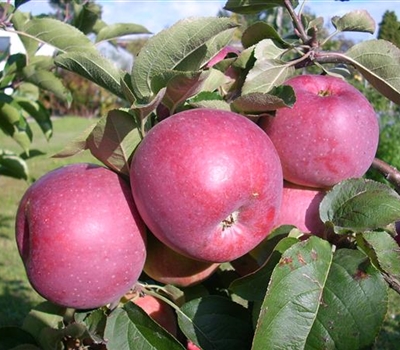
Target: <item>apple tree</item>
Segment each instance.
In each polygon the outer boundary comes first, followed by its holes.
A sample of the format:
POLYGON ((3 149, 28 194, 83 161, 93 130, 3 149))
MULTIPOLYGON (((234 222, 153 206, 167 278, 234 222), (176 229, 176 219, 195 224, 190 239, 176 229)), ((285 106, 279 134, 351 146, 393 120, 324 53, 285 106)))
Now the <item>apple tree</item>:
POLYGON ((55 31, 60 30, 58 24, 63 22, 49 17, 33 16, 18 9, 27 1, 15 1, 14 7, 10 2, 0 2, 0 8, 2 15, 0 21, 2 29, 18 36, 25 51, 10 54, 7 50, 0 59, 4 67, 0 75, 0 129, 4 134, 13 138, 21 148, 21 154, 16 154, 6 149, 0 149, 0 175, 10 176, 31 181, 26 159, 35 155, 37 151, 32 153, 31 144, 34 136, 27 118, 32 118, 39 126, 44 136, 48 141, 52 136, 53 131, 51 118, 52 111, 41 102, 39 91, 47 91, 68 105, 72 100, 72 95, 58 75, 54 57, 43 54, 40 49, 48 43, 60 52, 68 52, 75 51, 82 47, 90 47, 97 52, 95 46, 102 42, 112 40, 123 35, 149 33, 147 29, 140 25, 132 23, 127 24, 123 23, 108 25, 101 19, 101 10, 99 6, 93 3, 80 4, 74 3, 74 19, 72 23, 61 30, 65 30, 55 41, 56 31, 48 37, 44 29, 53 27, 55 31), (94 35, 96 39, 95 44, 86 36, 90 34, 94 35))
MULTIPOLYGON (((355 71, 366 79, 378 93, 396 104, 400 103, 400 51, 395 45, 383 39, 362 41, 344 52, 325 49, 333 36, 348 31, 375 33, 375 22, 365 10, 358 10, 331 19, 334 30, 322 38, 323 18, 317 17, 309 21, 302 15, 303 3, 293 0, 262 2, 255 0, 228 0, 224 9, 235 13, 254 14, 278 6, 290 16, 294 31, 283 38, 271 24, 257 21, 243 30, 240 43, 231 41, 238 25, 228 18, 208 17, 187 18, 151 37, 139 53, 130 72, 121 72, 97 51, 94 44, 68 24, 44 18, 32 19, 19 29, 32 41, 52 44, 58 50, 54 60, 55 66, 79 74, 127 101, 130 106, 111 110, 58 153, 57 157, 70 157, 86 149, 111 172, 130 185, 137 209, 147 228, 147 256, 142 273, 127 292, 108 304, 77 308, 70 302, 70 295, 40 304, 27 315, 21 327, 0 328, 0 342, 10 349, 303 349, 362 349, 372 346, 379 333, 388 310, 388 288, 400 293, 400 254, 396 224, 400 219, 400 174, 396 169, 376 157, 377 124, 367 99, 345 80, 355 71), (145 296, 155 297, 175 311, 176 328, 168 327, 137 301, 145 296), (295 177, 285 178, 293 162, 314 173, 317 182, 287 184, 295 177), (288 132, 270 138, 264 123, 276 123, 299 105, 304 106, 283 125, 288 132), (232 235, 239 238, 237 248, 248 247, 239 254, 218 259, 212 254, 227 250, 232 235), (264 150, 266 140, 271 140, 280 160, 267 171, 253 159, 269 163, 274 156, 264 150), (358 159, 346 160, 346 152, 334 158, 336 149, 344 146, 362 158, 362 170, 346 172, 360 165, 358 159), (366 179, 363 174, 369 166, 376 169, 388 180, 388 184, 366 179), (335 171, 346 175, 331 182, 318 182, 318 174, 335 171), (216 217, 221 239, 214 241, 206 230, 216 217), (279 149, 282 144, 296 151, 297 156, 282 158, 279 149), (334 138, 317 137, 313 129, 329 129, 334 138), (267 197, 285 204, 284 210, 261 201, 267 197), (255 229, 264 229, 264 237, 249 244, 255 229), (360 118, 345 133, 338 134, 353 117, 360 118), (263 203, 263 209, 244 210, 248 203, 263 203), (203 175, 208 180, 204 189, 197 185, 203 175), (293 76, 304 80, 302 84, 289 84, 293 76), (301 118, 318 113, 311 124, 301 118), (310 99, 309 86, 318 88, 310 99), (237 151, 228 153, 226 145, 232 145, 237 151), (243 127, 231 122, 240 118, 243 127), (265 185, 257 186, 260 175, 265 185), (268 194, 259 190, 271 186, 268 194), (264 224, 267 216, 271 228, 264 224)), ((84 253, 73 255, 75 247, 88 243, 97 225, 90 215, 70 217, 68 226, 85 222, 85 228, 68 244, 69 231, 52 219, 53 204, 47 202, 34 218, 28 216, 17 226, 17 234, 25 238, 21 256, 26 267, 48 247, 35 245, 42 233, 33 232, 32 220, 54 223, 46 228, 66 240, 58 247, 60 254, 44 260, 44 270, 27 271, 28 279, 34 271, 41 283, 54 278, 46 264, 60 265, 68 263, 65 252, 70 253, 77 267, 73 273, 82 277, 92 263, 84 253)), ((104 210, 106 200, 93 200, 93 211, 101 209, 107 223, 119 220, 115 210, 104 210)), ((87 289, 83 280, 71 288, 79 295, 87 289)), ((101 191, 101 182, 87 180, 91 191, 101 191)), ((61 187, 56 194, 58 211, 62 207, 64 194, 61 187)), ((91 284, 100 276, 107 276, 108 267, 87 279, 91 284)), ((113 257, 119 264, 124 257, 116 243, 113 257)), ((96 239, 107 241, 104 250, 110 251, 110 234, 96 239)), ((80 197, 71 205, 74 210, 87 201, 80 197)), ((122 264, 120 275, 138 266, 122 264)), ((116 230, 111 237, 122 239, 126 233, 116 230)), ((96 242, 100 256, 103 252, 101 242, 96 242)), ((98 298, 95 291, 85 300, 98 298)), ((108 283, 114 288, 112 275, 108 283)), ((106 38, 113 32, 104 31, 106 38)))

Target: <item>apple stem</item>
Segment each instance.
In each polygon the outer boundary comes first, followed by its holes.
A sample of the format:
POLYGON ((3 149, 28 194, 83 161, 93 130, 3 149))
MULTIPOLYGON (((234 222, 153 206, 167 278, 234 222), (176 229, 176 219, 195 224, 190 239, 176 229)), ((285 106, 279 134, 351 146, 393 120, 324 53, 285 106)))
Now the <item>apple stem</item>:
POLYGON ((396 168, 392 166, 380 159, 376 158, 375 158, 373 162, 371 167, 381 173, 385 178, 388 181, 393 185, 395 186, 395 190, 399 193, 400 193, 400 171, 396 168))
MULTIPOLYGON (((156 292, 152 289, 151 285, 141 285, 141 291, 146 294, 157 298, 163 301, 172 307, 176 312, 180 312, 180 309, 178 305, 177 305, 172 301, 168 298, 163 296, 156 292)), ((160 286, 156 286, 155 285, 156 289, 162 290, 164 288, 160 286)))

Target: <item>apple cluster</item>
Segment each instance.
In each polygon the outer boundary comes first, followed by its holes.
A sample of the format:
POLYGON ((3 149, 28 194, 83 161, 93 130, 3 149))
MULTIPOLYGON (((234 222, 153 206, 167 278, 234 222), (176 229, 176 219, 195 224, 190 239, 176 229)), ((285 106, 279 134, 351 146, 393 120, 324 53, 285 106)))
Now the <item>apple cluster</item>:
POLYGON ((351 85, 337 77, 301 75, 286 82, 294 89, 297 99, 293 108, 280 108, 273 117, 262 117, 259 123, 230 111, 200 108, 183 111, 163 119, 150 130, 134 153, 130 168, 129 180, 102 166, 90 164, 73 164, 51 171, 35 182, 25 193, 18 208, 16 224, 16 240, 29 280, 38 293, 56 304, 79 309, 89 309, 116 302, 132 288, 143 273, 160 283, 188 286, 201 282, 215 272, 222 262, 234 261, 256 248, 275 227, 285 224, 296 225, 302 232, 318 234, 325 228, 318 215, 319 204, 327 190, 344 179, 362 176, 372 163, 377 148, 379 129, 375 112, 365 97, 351 85))

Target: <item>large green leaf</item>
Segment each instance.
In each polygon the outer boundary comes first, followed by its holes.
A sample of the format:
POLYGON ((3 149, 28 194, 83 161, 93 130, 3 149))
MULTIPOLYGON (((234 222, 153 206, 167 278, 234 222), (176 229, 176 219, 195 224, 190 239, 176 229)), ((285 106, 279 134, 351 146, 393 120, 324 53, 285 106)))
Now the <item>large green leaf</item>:
POLYGON ((75 1, 73 4, 74 12, 73 21, 72 25, 78 29, 86 35, 92 32, 94 27, 97 22, 101 17, 101 13, 102 9, 100 5, 96 4, 93 2, 87 2, 83 4, 79 4, 75 1))
POLYGON ((116 67, 112 62, 101 56, 99 52, 70 52, 57 56, 55 60, 56 65, 63 68, 78 74, 113 93, 117 96, 124 99, 125 97, 120 83, 124 73, 116 67))
POLYGON ((204 350, 241 350, 250 348, 253 332, 251 324, 251 317, 249 311, 240 305, 226 298, 213 295, 191 300, 184 304, 178 314, 178 321, 179 325, 186 337, 199 346, 204 350))
POLYGON ((176 339, 148 316, 142 309, 131 302, 125 304, 122 308, 117 308, 111 313, 107 319, 104 335, 107 340, 107 349, 112 350, 135 350, 139 349, 144 350, 183 350, 184 348, 176 339))
POLYGON ((256 60, 254 65, 247 75, 242 88, 242 94, 247 94, 256 92, 267 93, 272 90, 272 89, 281 85, 294 73, 294 67, 287 63, 281 60, 281 56, 285 51, 285 49, 278 47, 272 39, 264 39, 255 46, 254 53, 256 60))
POLYGON ((387 287, 380 272, 376 270, 362 252, 355 250, 341 249, 333 253, 330 243, 316 237, 311 237, 306 241, 295 244, 283 254, 271 277, 271 281, 261 309, 252 348, 254 350, 282 348, 283 349, 360 349, 372 344, 381 326, 387 310, 387 287))
POLYGON ((284 41, 274 27, 270 25, 265 22, 256 22, 247 28, 245 30, 241 38, 244 48, 248 48, 252 46, 265 39, 271 39, 276 42, 277 42, 283 47, 288 47, 291 45, 284 41))
POLYGON ((44 18, 34 18, 26 22, 22 29, 25 33, 43 43, 46 43, 54 47, 62 52, 67 52, 78 51, 82 52, 95 51, 96 49, 94 45, 90 39, 80 31, 74 27, 64 22, 55 19, 43 17, 44 18))
MULTIPOLYGON (((148 41, 137 57, 133 66, 132 73, 132 83, 135 93, 139 99, 150 99, 153 94, 151 87, 151 82, 154 76, 167 70, 173 70, 195 51, 203 48, 203 55, 207 58, 207 48, 205 44, 220 33, 235 27, 237 25, 227 18, 214 18, 216 17, 202 18, 188 18, 180 21, 171 27, 157 34, 150 39, 148 41)), ((194 71, 200 68, 200 66, 189 69, 194 71)), ((196 58, 196 63, 198 66, 200 61, 196 58)))
POLYGON ((371 259, 376 259, 379 270, 380 268, 386 276, 389 283, 397 287, 396 290, 400 290, 400 251, 399 246, 392 236, 385 231, 369 231, 362 234, 362 238, 373 252, 371 259))
MULTIPOLYGON (((275 0, 271 1, 259 0, 228 0, 224 8, 226 10, 237 13, 246 14, 251 14, 258 13, 264 10, 272 8, 277 7, 285 6, 285 0, 275 0)), ((298 6, 298 1, 292 0, 290 2, 294 8, 298 6)))
POLYGON ((21 147, 28 155, 32 139, 32 132, 30 127, 26 120, 22 114, 22 111, 20 106, 14 102, 12 98, 3 94, 0 94, 0 129, 6 134, 12 137, 21 147))
POLYGON ((264 299, 270 279, 272 273, 276 265, 280 260, 283 253, 294 244, 298 242, 298 239, 291 237, 287 237, 280 240, 268 257, 267 260, 262 267, 255 272, 238 279, 232 282, 229 289, 241 297, 249 301, 257 301, 262 302, 264 299))
POLYGON ((355 66, 366 79, 382 94, 394 102, 400 105, 400 49, 390 42, 381 39, 379 40, 372 40, 360 42, 352 47, 344 54, 344 58, 350 63, 355 66))
POLYGON ((243 114, 252 115, 259 115, 284 107, 291 107, 295 102, 296 98, 293 89, 289 86, 282 86, 284 85, 274 88, 268 93, 255 92, 247 94, 242 95, 233 101, 232 104, 233 109, 243 114))
POLYGON ((332 23, 338 31, 347 31, 366 32, 372 34, 374 34, 376 28, 375 21, 371 16, 366 10, 354 10, 340 17, 339 16, 335 16, 331 19, 332 23))
POLYGON ((53 130, 51 118, 50 110, 44 107, 40 101, 33 101, 29 99, 25 98, 16 98, 16 102, 36 121, 48 141, 51 138, 53 130))
POLYGON ((121 110, 111 110, 106 116, 101 118, 91 132, 86 141, 86 146, 96 158, 112 169, 120 173, 127 175, 129 174, 129 167, 130 159, 135 149, 141 140, 134 117, 130 114, 121 110))
POLYGON ((71 104, 72 98, 71 92, 64 86, 62 82, 53 72, 43 69, 38 69, 34 66, 28 65, 23 70, 23 74, 26 81, 31 83, 35 85, 41 89, 46 90, 51 92, 60 99, 67 102, 71 104))
POLYGON ((98 33, 96 38, 96 42, 104 41, 109 40, 115 39, 122 36, 136 34, 151 34, 144 26, 132 23, 117 23, 115 24, 109 25, 102 28, 98 33))
MULTIPOLYGON (((22 33, 24 32, 24 26, 31 20, 31 16, 29 14, 21 12, 20 10, 16 10, 11 18, 11 22, 13 25, 14 29, 22 33)), ((33 38, 32 37, 21 34, 19 34, 19 37, 24 46, 25 49, 28 56, 33 56, 38 49, 39 47, 39 42, 33 38)))
POLYGON ((27 164, 24 159, 10 151, 0 149, 0 175, 7 176, 19 179, 29 180, 29 172, 27 164))
POLYGON ((320 205, 320 215, 323 222, 332 222, 336 233, 360 232, 384 227, 400 218, 400 197, 393 189, 386 185, 372 180, 358 179, 350 179, 344 181, 333 187, 333 189, 327 193, 320 205))

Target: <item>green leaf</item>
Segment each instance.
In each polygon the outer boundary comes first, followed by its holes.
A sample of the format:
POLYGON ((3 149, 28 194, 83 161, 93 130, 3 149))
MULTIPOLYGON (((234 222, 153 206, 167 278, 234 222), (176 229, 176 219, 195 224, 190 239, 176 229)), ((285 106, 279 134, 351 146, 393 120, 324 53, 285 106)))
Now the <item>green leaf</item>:
POLYGON ((151 34, 144 26, 132 23, 116 23, 102 28, 98 33, 96 38, 96 42, 104 41, 109 40, 115 39, 122 36, 136 34, 151 34))
POLYGON ((307 342, 307 346, 312 349, 330 348, 341 349, 364 349, 372 345, 381 327, 387 311, 388 295, 387 285, 379 271, 375 269, 362 252, 356 250, 340 249, 335 254, 322 296, 322 303, 307 342))
POLYGON ((123 307, 114 309, 112 313, 108 316, 104 335, 107 340, 107 349, 112 350, 134 350, 138 349, 145 350, 183 350, 184 348, 175 338, 154 321, 139 307, 132 302, 128 302, 123 307))
POLYGON ((283 47, 290 47, 290 44, 284 41, 274 27, 273 27, 265 22, 256 22, 245 29, 243 33, 241 38, 242 42, 244 48, 248 48, 252 46, 265 39, 271 39, 275 42, 279 43, 283 47))
POLYGON ((382 270, 392 284, 396 284, 399 288, 400 284, 400 251, 398 243, 394 239, 390 234, 385 231, 374 231, 370 232, 364 232, 361 237, 366 241, 367 245, 372 249, 376 258, 378 264, 378 268, 382 270))
POLYGON ((80 30, 80 31, 86 35, 93 32, 93 28, 97 22, 101 17, 101 6, 96 4, 93 2, 87 2, 83 5, 73 2, 74 15, 73 18, 73 26, 80 30))
POLYGON ((306 241, 297 243, 287 250, 282 256, 271 277, 271 281, 261 309, 254 339, 252 350, 271 349, 360 349, 372 344, 382 324, 387 308, 387 287, 380 273, 370 263, 367 257, 361 252, 356 250, 340 249, 333 254, 329 243, 317 237, 311 237, 306 241))
MULTIPOLYGON (((228 0, 224 8, 226 10, 237 13, 246 14, 253 14, 261 12, 261 11, 276 7, 280 7, 285 6, 284 0, 275 0, 271 1, 259 0, 228 0)), ((298 6, 298 1, 294 0, 290 1, 294 8, 298 6)))
POLYGON ((232 282, 229 289, 241 297, 249 301, 263 301, 270 281, 271 275, 275 267, 280 260, 283 253, 294 244, 298 242, 298 239, 291 237, 285 237, 278 242, 268 257, 267 260, 262 267, 253 273, 238 279, 232 282))
POLYGON ((12 177, 18 179, 29 180, 29 170, 27 164, 24 159, 23 159, 12 152, 5 150, 0 149, 0 175, 12 177))
POLYGON ((400 64, 400 49, 391 43, 381 39, 379 40, 372 40, 360 42, 352 47, 344 54, 344 58, 356 68, 371 84, 377 90, 383 95, 397 104, 400 104, 400 71, 398 68, 400 64))
POLYGON ((101 118, 91 132, 86 141, 86 146, 92 154, 96 158, 112 169, 122 174, 129 175, 129 169, 130 159, 135 149, 141 140, 134 117, 130 114, 121 110, 111 110, 106 116, 101 118))
MULTIPOLYGON (((18 31, 23 33, 24 31, 24 26, 31 20, 31 16, 29 14, 21 12, 21 11, 17 9, 13 14, 11 18, 11 22, 13 25, 14 29, 18 31)), ((22 34, 18 34, 20 39, 23 44, 27 54, 29 57, 33 56, 38 49, 39 47, 39 42, 33 38, 30 37, 22 34)))
POLYGON ((35 85, 41 89, 46 90, 51 92, 60 99, 69 103, 72 101, 72 96, 70 91, 65 87, 60 79, 56 77, 54 73, 43 69, 37 69, 33 66, 27 65, 23 70, 23 74, 26 81, 31 83, 35 85))
POLYGON ((0 327, 0 350, 6 350, 13 349, 20 345, 28 344, 35 345, 37 344, 35 340, 31 334, 17 327, 7 326, 9 327, 0 327))
POLYGON ((172 71, 167 71, 154 77, 152 83, 152 87, 156 93, 163 87, 167 87, 163 100, 163 104, 165 104, 171 112, 173 114, 177 107, 183 103, 187 99, 195 95, 200 92, 205 81, 209 75, 209 71, 186 72, 172 71))
POLYGON ((3 96, 5 95, 0 94, 0 129, 6 134, 12 137, 21 147, 28 155, 32 139, 32 132, 30 127, 26 120, 23 116, 20 107, 14 103, 13 99, 7 102, 1 102, 3 96))
POLYGON ((255 92, 267 93, 275 87, 282 85, 294 72, 294 67, 280 59, 285 50, 279 47, 270 39, 264 39, 255 46, 254 54, 256 61, 253 67, 247 75, 242 90, 243 95, 255 92))
POLYGON ((60 67, 76 73, 113 93, 117 96, 123 99, 125 98, 120 82, 123 77, 123 72, 116 68, 114 64, 105 58, 101 56, 99 52, 71 52, 57 56, 55 60, 55 64, 60 67))
POLYGON ((24 98, 16 98, 16 102, 26 111, 28 112, 29 116, 33 118, 37 123, 48 141, 51 138, 53 130, 50 111, 44 107, 40 101, 32 101, 28 99, 24 98))
POLYGON ((267 93, 255 92, 247 94, 242 95, 233 101, 232 104, 233 109, 243 114, 250 115, 258 115, 267 113, 283 107, 291 107, 295 102, 296 98, 294 92, 292 88, 288 86, 280 86, 267 93))
POLYGON ((80 31, 67 23, 54 19, 46 17, 41 18, 33 18, 26 22, 22 29, 27 34, 34 37, 40 42, 49 44, 62 52, 74 52, 72 51, 82 52, 95 51, 96 49, 91 40, 80 31))
POLYGON ((47 301, 41 303, 29 312, 23 322, 22 329, 28 332, 33 335, 40 345, 49 340, 50 333, 54 330, 60 328, 63 322, 63 316, 66 310, 64 307, 58 306, 47 301))
POLYGON ((251 315, 247 309, 229 299, 222 297, 213 295, 191 300, 184 304, 178 314, 178 323, 186 337, 199 346, 204 350, 218 349, 219 350, 241 350, 250 348, 253 332, 251 324, 251 315))
POLYGON ((369 33, 374 34, 376 27, 374 19, 371 16, 366 10, 354 10, 340 17, 335 15, 331 20, 333 25, 337 31, 346 31, 365 32, 369 33))
MULTIPOLYGON (((132 71, 132 85, 136 94, 139 99, 150 99, 152 95, 151 83, 154 76, 168 70, 173 70, 181 64, 187 57, 200 48, 204 47, 203 54, 205 58, 207 55, 207 49, 204 45, 220 33, 235 27, 237 25, 226 18, 217 18, 213 17, 205 18, 188 18, 180 21, 171 27, 162 31, 149 39, 135 60, 132 71)), ((193 72, 201 67, 190 67, 193 72)), ((200 60, 196 60, 197 64, 200 60)))
POLYGON ((360 232, 384 227, 400 218, 400 197, 393 189, 386 185, 372 180, 360 179, 350 179, 344 181, 333 187, 333 189, 327 193, 320 205, 320 215, 323 222, 331 222, 336 233, 360 232))
POLYGON ((105 310, 100 308, 93 311, 88 314, 86 312, 82 312, 76 311, 74 315, 75 321, 84 324, 88 333, 92 340, 98 343, 104 341, 104 332, 107 320, 107 316, 105 310))

